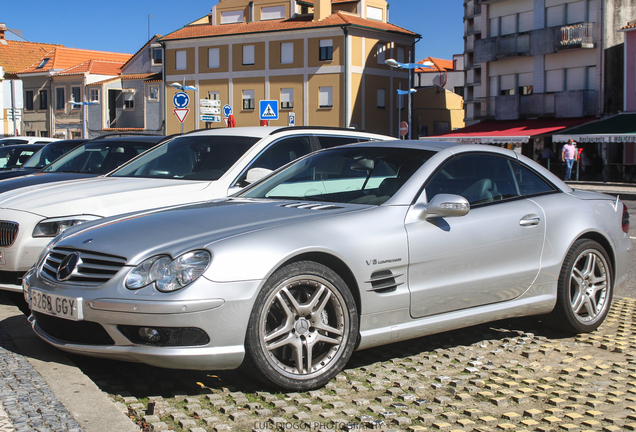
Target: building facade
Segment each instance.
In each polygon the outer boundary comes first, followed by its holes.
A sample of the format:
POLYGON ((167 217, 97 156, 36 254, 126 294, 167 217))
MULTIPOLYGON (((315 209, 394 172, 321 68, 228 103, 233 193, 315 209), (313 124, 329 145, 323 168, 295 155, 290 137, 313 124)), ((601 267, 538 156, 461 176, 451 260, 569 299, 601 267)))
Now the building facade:
POLYGON ((635 0, 465 0, 464 4, 466 85, 465 94, 467 124, 489 119, 508 120, 549 117, 568 118, 605 115, 622 110, 623 35, 616 31, 635 15, 635 0))
POLYGON ((183 125, 185 131, 208 127, 226 127, 221 121, 208 122, 201 109, 201 99, 217 99, 221 105, 230 105, 237 126, 256 126, 260 124, 260 100, 276 101, 279 111, 279 120, 269 120, 270 125, 288 126, 293 115, 295 125, 354 127, 371 131, 396 135, 398 130, 397 88, 408 86, 408 72, 394 69, 385 64, 385 60, 393 58, 400 62, 412 62, 413 45, 419 35, 388 23, 388 6, 385 0, 253 0, 221 0, 212 10, 211 14, 159 39, 165 50, 165 85, 166 133, 180 132, 181 124, 174 112, 173 96, 179 90, 167 85, 174 82, 195 87, 198 91, 186 91, 191 101, 183 125))

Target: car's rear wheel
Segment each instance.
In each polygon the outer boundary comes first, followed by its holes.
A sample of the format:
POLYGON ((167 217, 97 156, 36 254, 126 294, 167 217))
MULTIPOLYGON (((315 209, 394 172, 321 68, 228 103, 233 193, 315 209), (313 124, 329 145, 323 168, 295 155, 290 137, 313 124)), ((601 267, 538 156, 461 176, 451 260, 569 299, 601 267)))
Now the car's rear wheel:
POLYGON ((555 308, 548 316, 548 321, 554 328, 571 333, 591 332, 597 329, 603 322, 609 311, 613 293, 613 275, 609 258, 605 250, 598 242, 587 239, 581 239, 575 242, 566 256, 558 281, 557 300, 555 308))
POLYGON ((346 364, 354 349, 358 332, 358 316, 355 301, 345 282, 332 270, 321 264, 309 260, 290 264, 278 270, 269 278, 257 299, 251 314, 245 343, 246 349, 246 358, 243 365, 254 377, 275 386, 296 391, 305 391, 322 386, 331 380, 346 364))

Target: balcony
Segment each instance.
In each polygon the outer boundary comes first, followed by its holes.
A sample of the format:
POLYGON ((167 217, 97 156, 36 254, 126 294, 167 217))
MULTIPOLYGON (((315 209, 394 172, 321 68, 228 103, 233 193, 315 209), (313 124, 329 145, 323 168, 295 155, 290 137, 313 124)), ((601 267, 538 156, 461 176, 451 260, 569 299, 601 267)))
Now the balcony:
POLYGON ((490 62, 503 58, 518 56, 534 56, 551 54, 559 50, 570 49, 587 49, 596 47, 595 23, 585 22, 568 25, 534 30, 527 32, 488 38, 475 41, 474 47, 475 57, 475 62, 481 63, 490 62))
POLYGON ((476 111, 474 119, 485 120, 489 119, 502 120, 512 120, 542 117, 569 118, 574 117, 581 117, 597 115, 596 92, 592 90, 572 90, 562 92, 527 95, 510 95, 491 97, 481 99, 481 112, 476 111))

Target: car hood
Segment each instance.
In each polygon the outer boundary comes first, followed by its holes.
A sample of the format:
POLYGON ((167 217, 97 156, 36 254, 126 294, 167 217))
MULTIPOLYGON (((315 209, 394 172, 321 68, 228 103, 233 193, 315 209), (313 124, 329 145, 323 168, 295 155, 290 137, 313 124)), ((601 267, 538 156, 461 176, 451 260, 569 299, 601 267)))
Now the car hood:
POLYGON ((27 175, 36 173, 40 169, 28 169, 19 168, 17 169, 13 169, 4 171, 0 171, 0 180, 8 179, 12 178, 25 176, 27 175))
POLYGON ((10 191, 0 195, 0 208, 29 212, 46 217, 54 217, 71 215, 88 214, 100 216, 108 216, 155 208, 200 201, 206 199, 199 192, 209 185, 209 181, 192 181, 168 179, 97 177, 90 179, 85 179, 27 187, 10 191))
POLYGON ((344 214, 370 208, 366 206, 345 204, 340 205, 261 199, 224 198, 206 202, 160 210, 128 214, 86 223, 69 229, 58 245, 126 257, 128 265, 136 265, 144 259, 156 254, 169 254, 174 257, 189 250, 202 248, 214 242, 273 227, 344 214))
POLYGON ((97 176, 93 174, 73 173, 40 173, 32 174, 26 173, 29 174, 18 178, 10 178, 0 177, 0 193, 2 193, 16 189, 30 186, 63 181, 69 180, 86 178, 97 176))

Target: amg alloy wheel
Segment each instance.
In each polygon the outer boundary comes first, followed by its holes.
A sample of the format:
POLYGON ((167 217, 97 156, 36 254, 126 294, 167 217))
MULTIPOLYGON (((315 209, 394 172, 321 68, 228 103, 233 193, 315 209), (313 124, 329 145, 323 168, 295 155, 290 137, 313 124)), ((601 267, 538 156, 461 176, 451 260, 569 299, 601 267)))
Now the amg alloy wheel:
POLYGON ((257 377, 283 388, 302 391, 322 386, 334 377, 344 366, 352 354, 358 331, 358 317, 354 300, 344 281, 333 270, 314 262, 301 262, 288 265, 274 273, 257 300, 251 316, 246 341, 247 358, 244 365, 257 377))

